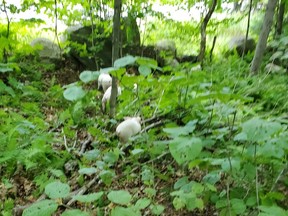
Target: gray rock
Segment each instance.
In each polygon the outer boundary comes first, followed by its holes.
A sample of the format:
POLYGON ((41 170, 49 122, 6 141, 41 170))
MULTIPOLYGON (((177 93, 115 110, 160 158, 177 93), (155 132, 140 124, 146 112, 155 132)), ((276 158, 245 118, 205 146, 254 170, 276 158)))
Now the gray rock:
POLYGON ((228 46, 229 48, 229 53, 233 53, 235 49, 237 53, 240 56, 242 56, 243 51, 245 55, 249 52, 253 52, 255 50, 256 46, 255 40, 252 38, 248 38, 247 41, 246 46, 244 51, 245 41, 245 36, 236 36, 238 37, 233 37, 230 41, 228 46))
POLYGON ((61 51, 58 45, 54 43, 50 40, 46 38, 37 38, 33 40, 30 45, 36 49, 36 53, 39 55, 40 59, 45 60, 52 60, 50 61, 56 60, 60 60, 61 58, 61 51))

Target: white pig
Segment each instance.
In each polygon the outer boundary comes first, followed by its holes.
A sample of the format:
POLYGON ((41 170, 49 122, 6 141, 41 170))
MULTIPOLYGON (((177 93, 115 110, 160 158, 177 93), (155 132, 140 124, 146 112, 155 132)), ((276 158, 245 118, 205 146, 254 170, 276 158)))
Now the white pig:
POLYGON ((141 130, 141 126, 140 121, 141 123, 141 118, 139 117, 129 117, 118 125, 116 129, 116 133, 119 138, 119 139, 122 143, 126 143, 129 139, 132 136, 140 132, 141 130))
MULTIPOLYGON (((107 101, 111 101, 110 100, 111 95, 112 87, 113 86, 108 87, 103 96, 102 101, 102 111, 105 112, 106 105, 107 101)), ((118 92, 117 91, 117 96, 121 95, 122 92, 121 87, 118 86, 117 88, 118 92)))
POLYGON ((99 90, 102 86, 103 91, 106 92, 106 91, 112 84, 112 78, 109 74, 105 73, 101 73, 98 78, 98 88, 99 90))

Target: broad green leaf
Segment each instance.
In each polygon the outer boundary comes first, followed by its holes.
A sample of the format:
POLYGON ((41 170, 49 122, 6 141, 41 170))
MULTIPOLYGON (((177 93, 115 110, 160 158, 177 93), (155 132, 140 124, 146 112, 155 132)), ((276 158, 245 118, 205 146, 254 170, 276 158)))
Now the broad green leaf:
POLYGON ((155 189, 151 188, 145 188, 144 191, 146 195, 150 197, 154 197, 155 196, 157 191, 155 189))
POLYGON ((245 206, 244 200, 240 199, 231 199, 230 201, 232 208, 233 209, 235 213, 240 215, 244 213, 246 209, 246 204, 245 206))
POLYGON ((219 180, 220 182, 221 176, 221 172, 219 171, 213 171, 211 172, 210 172, 203 177, 202 181, 206 183, 209 183, 213 185, 217 183, 219 180))
POLYGON ((183 208, 187 205, 186 204, 185 200, 179 197, 175 197, 173 200, 173 205, 176 210, 178 210, 183 208))
POLYGON ((195 130, 196 126, 197 120, 193 120, 195 121, 190 121, 183 127, 166 128, 163 129, 163 131, 167 133, 172 137, 177 137, 181 135, 188 135, 188 134, 193 132, 195 130))
POLYGON ((158 69, 158 64, 156 60, 154 59, 149 58, 145 57, 137 57, 136 61, 140 66, 144 66, 154 69, 158 69))
POLYGON ((114 67, 118 68, 127 66, 128 65, 134 64, 136 59, 135 57, 128 55, 127 56, 117 59, 114 63, 114 67))
POLYGON ((79 172, 82 176, 84 174, 89 175, 93 174, 97 172, 97 169, 93 167, 88 167, 90 168, 81 168, 79 171, 79 172))
POLYGON ((119 68, 110 72, 111 75, 118 78, 119 80, 123 75, 124 74, 126 73, 126 69, 124 68, 119 68))
POLYGON ((261 211, 262 212, 258 215, 261 216, 286 216, 288 215, 288 211, 285 210, 277 206, 259 206, 259 208, 261 211))
POLYGON ((73 87, 69 87, 63 92, 64 98, 70 101, 73 101, 78 100, 84 97, 86 93, 85 92, 82 88, 83 87, 75 86, 71 86, 73 87))
POLYGON ((31 206, 24 210, 22 216, 40 216, 38 215, 45 216, 50 216, 57 210, 58 206, 58 205, 55 201, 51 200, 43 200, 38 202, 37 202, 31 205, 31 206))
POLYGON ((251 196, 247 199, 246 204, 247 206, 252 207, 257 203, 257 199, 256 196, 251 196))
POLYGON ((287 52, 279 59, 283 60, 287 60, 288 58, 288 52, 287 52))
POLYGON ((7 72, 13 72, 13 69, 11 68, 4 68, 0 67, 0 72, 4 73, 7 72))
POLYGON ((107 163, 112 164, 116 163, 118 160, 119 156, 113 152, 109 152, 105 153, 103 157, 103 161, 107 163))
POLYGON ((165 209, 166 208, 162 205, 150 205, 150 208, 153 214, 157 215, 161 215, 162 213, 165 209))
POLYGON ((53 183, 49 183, 45 188, 45 193, 48 197, 52 199, 63 198, 67 197, 70 191, 70 189, 69 185, 64 183, 58 182, 51 182, 53 183))
POLYGON ((112 182, 113 178, 115 175, 116 174, 112 171, 108 170, 102 170, 99 174, 99 175, 101 179, 106 185, 110 185, 112 182))
POLYGON ((143 149, 133 149, 131 152, 132 155, 135 155, 140 154, 146 151, 143 149))
POLYGON ((111 214, 111 216, 141 216, 140 212, 138 211, 136 211, 131 208, 126 208, 118 206, 116 206, 116 207, 112 209, 111 214))
POLYGON ((269 60, 271 61, 275 61, 274 60, 279 58, 283 56, 283 52, 281 51, 276 51, 270 58, 269 60))
POLYGON ((100 69, 100 73, 110 73, 112 71, 118 70, 118 68, 112 67, 106 67, 108 68, 104 68, 100 69))
POLYGON ((100 153, 100 150, 96 149, 94 149, 89 151, 88 151, 83 154, 84 158, 86 158, 88 160, 93 161, 91 160, 95 160, 99 157, 100 153))
POLYGON ((138 200, 137 201, 135 204, 135 208, 139 210, 144 209, 150 205, 151 201, 150 199, 146 198, 142 198, 138 200))
POLYGON ((145 65, 140 65, 138 69, 140 74, 146 77, 146 76, 150 75, 152 71, 151 72, 151 68, 145 65))
POLYGON ((63 216, 90 216, 90 214, 86 212, 82 211, 78 209, 73 209, 71 210, 67 210, 60 215, 63 216))
POLYGON ((80 75, 79 77, 81 81, 84 81, 82 82, 86 83, 93 81, 98 79, 97 78, 99 77, 100 72, 90 71, 83 71, 80 75))
POLYGON ((271 136, 280 131, 282 128, 281 124, 277 122, 272 122, 264 120, 257 118, 253 118, 245 122, 241 125, 242 129, 242 132, 246 134, 247 135, 247 139, 248 141, 257 142, 267 140, 271 138, 271 136))
POLYGON ((175 139, 171 141, 171 142, 169 145, 169 149, 171 154, 178 164, 180 164, 180 165, 186 162, 188 162, 195 159, 201 152, 202 148, 202 144, 201 139, 192 137, 191 138, 187 137, 179 137, 175 139))
POLYGON ((114 203, 122 205, 126 205, 130 203, 132 197, 128 191, 123 190, 119 190, 117 191, 112 191, 107 195, 109 196, 107 196, 110 201, 114 203))
POLYGON ((175 185, 174 183, 174 188, 175 190, 179 189, 185 185, 189 183, 188 177, 186 176, 183 177, 176 181, 175 185))
POLYGON ((74 199, 81 202, 86 203, 87 201, 87 203, 96 201, 100 199, 102 197, 103 193, 104 192, 100 192, 96 193, 93 193, 85 195, 79 195, 73 196, 73 200, 74 199))

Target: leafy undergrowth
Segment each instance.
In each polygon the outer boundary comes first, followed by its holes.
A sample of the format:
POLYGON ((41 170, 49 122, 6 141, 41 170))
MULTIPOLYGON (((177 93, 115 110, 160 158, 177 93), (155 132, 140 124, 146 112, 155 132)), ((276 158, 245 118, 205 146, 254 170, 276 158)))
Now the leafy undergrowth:
POLYGON ((267 74, 252 77, 248 76, 248 64, 233 58, 208 66, 202 71, 193 71, 193 65, 183 64, 169 72, 151 72, 157 67, 152 59, 126 57, 117 62, 117 68, 108 68, 103 70, 118 77, 123 92, 118 98, 117 114, 114 120, 100 110, 102 93, 97 89, 96 80, 100 72, 85 71, 80 74, 78 81, 68 85, 63 85, 64 79, 57 79, 50 73, 55 69, 47 67, 30 68, 7 65, 0 70, 5 78, 0 81, 1 106, 0 115, 1 134, 0 157, 0 203, 1 215, 32 215, 212 215, 287 215, 287 170, 288 133, 287 128, 287 74, 267 74), (120 144, 114 132, 117 125, 127 116, 137 116, 142 117, 142 131, 124 144, 120 144), (127 76, 123 68, 132 62, 139 65, 140 76, 127 76))

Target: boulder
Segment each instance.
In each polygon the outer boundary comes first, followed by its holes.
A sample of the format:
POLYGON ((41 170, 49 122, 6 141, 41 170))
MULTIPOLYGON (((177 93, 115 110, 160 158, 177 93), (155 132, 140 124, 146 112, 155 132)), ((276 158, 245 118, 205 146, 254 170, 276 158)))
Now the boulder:
MULTIPOLYGON (((79 28, 77 27, 74 31, 72 27, 67 29, 68 39, 70 42, 70 50, 69 54, 79 62, 87 69, 92 70, 108 67, 112 66, 112 28, 107 30, 101 24, 94 25, 93 30, 94 36, 93 47, 92 44, 92 26, 84 26, 79 28)), ((134 21, 131 17, 129 18, 123 19, 123 25, 124 27, 121 33, 120 39, 123 47, 128 46, 140 46, 140 33, 135 18, 134 21)))
POLYGON ((229 50, 228 52, 233 54, 235 49, 237 53, 240 56, 242 56, 243 51, 245 55, 249 52, 253 52, 255 50, 256 46, 255 40, 252 38, 248 38, 246 44, 245 50, 244 51, 245 41, 245 36, 236 36, 238 37, 233 37, 230 41, 228 46, 229 50))
POLYGON ((37 38, 33 40, 30 45, 35 48, 35 51, 36 53, 42 61, 49 63, 50 62, 54 63, 53 62, 61 60, 61 51, 58 45, 50 40, 46 38, 37 38))
POLYGON ((166 66, 171 64, 173 61, 173 59, 176 59, 177 50, 176 49, 176 45, 174 41, 172 40, 164 39, 159 41, 155 44, 156 56, 157 56, 156 59, 159 64, 160 67, 166 66))

